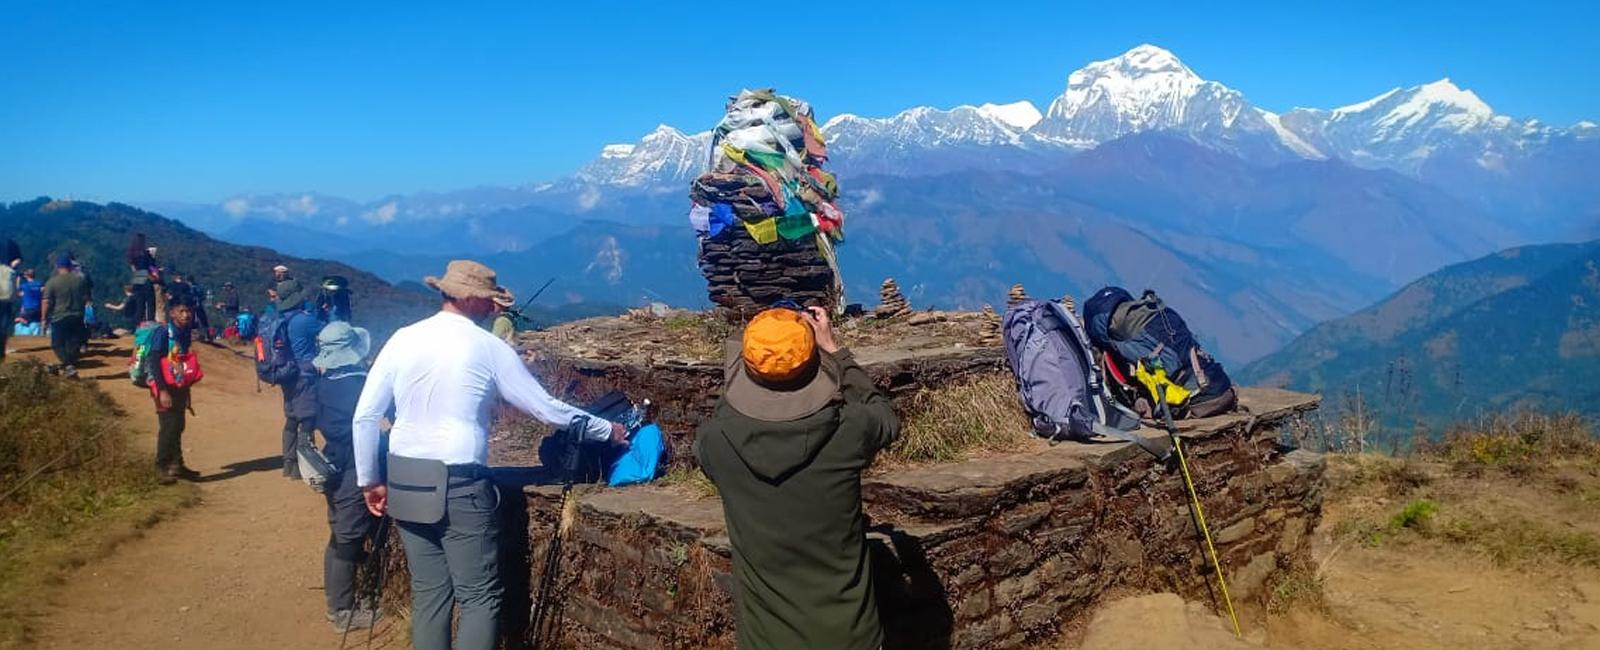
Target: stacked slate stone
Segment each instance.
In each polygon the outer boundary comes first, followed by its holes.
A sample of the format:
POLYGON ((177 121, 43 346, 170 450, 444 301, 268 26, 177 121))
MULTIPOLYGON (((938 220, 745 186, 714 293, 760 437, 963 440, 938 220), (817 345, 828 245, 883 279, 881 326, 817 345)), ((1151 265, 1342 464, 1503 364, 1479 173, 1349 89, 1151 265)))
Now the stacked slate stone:
POLYGON ((1002 321, 1000 317, 991 305, 985 304, 982 311, 982 327, 980 333, 980 338, 983 343, 989 345, 998 345, 1003 343, 1002 321))
POLYGON ((725 114, 711 133, 710 169, 695 179, 689 188, 690 220, 700 238, 699 265, 708 284, 708 296, 731 316, 746 318, 782 299, 837 309, 843 298, 843 288, 833 245, 842 240, 843 213, 837 208, 838 187, 833 176, 822 169, 828 151, 807 102, 777 94, 770 90, 744 91, 729 100, 725 114))
POLYGON ((731 228, 721 237, 702 239, 698 263, 707 281, 710 300, 736 319, 746 319, 777 301, 788 299, 804 305, 834 306, 838 299, 834 292, 834 271, 819 254, 815 240, 780 240, 771 244, 760 245, 741 229, 731 228))
POLYGON ((877 318, 884 319, 894 318, 910 314, 912 310, 908 301, 900 290, 894 278, 888 278, 883 282, 880 292, 880 306, 875 310, 874 314, 877 318))
POLYGON ((1012 286, 1008 294, 1008 306, 1013 306, 1023 301, 1030 299, 1022 284, 1019 283, 1012 286))

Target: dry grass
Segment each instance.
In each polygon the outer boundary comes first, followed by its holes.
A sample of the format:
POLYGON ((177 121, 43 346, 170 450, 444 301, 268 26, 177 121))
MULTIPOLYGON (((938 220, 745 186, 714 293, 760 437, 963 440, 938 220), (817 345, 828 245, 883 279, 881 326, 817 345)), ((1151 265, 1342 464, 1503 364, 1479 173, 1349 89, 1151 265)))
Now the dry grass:
POLYGON ((659 480, 660 484, 681 487, 697 498, 703 499, 718 496, 717 488, 700 468, 673 464, 659 480))
POLYGON ((42 589, 68 568, 103 551, 175 509, 192 502, 195 490, 186 484, 161 488, 155 481, 149 457, 131 452, 110 399, 87 383, 63 381, 48 375, 37 362, 17 362, 0 366, 0 495, 17 490, 0 500, 0 649, 25 644, 26 624, 42 589), (39 467, 50 468, 27 480, 39 467))
POLYGON ((1453 428, 1445 436, 1443 442, 1427 450, 1429 454, 1447 460, 1456 471, 1471 473, 1494 468, 1520 477, 1543 473, 1557 463, 1600 464, 1600 445, 1588 420, 1573 414, 1546 414, 1519 410, 1509 415, 1497 415, 1453 428))
POLYGON ((993 373, 922 391, 915 396, 904 419, 901 437, 885 454, 890 463, 944 462, 958 459, 973 451, 1013 448, 1029 438, 1030 423, 1019 405, 1013 378, 1007 373, 993 373))

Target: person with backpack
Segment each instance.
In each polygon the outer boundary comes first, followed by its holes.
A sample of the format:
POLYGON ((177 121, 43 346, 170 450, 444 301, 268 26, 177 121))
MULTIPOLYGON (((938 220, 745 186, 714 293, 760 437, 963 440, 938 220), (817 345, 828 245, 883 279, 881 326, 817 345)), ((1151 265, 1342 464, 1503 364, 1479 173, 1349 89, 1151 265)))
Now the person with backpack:
POLYGON ((240 311, 240 301, 237 289, 232 282, 224 282, 217 301, 214 306, 225 316, 225 322, 232 323, 236 321, 240 311))
POLYGON ((732 545, 738 648, 745 649, 831 648, 865 650, 881 648, 885 638, 874 599, 873 568, 866 542, 860 478, 877 453, 899 438, 899 422, 892 405, 850 353, 837 343, 827 312, 815 307, 802 311, 777 306, 757 314, 745 329, 741 345, 726 363, 724 391, 712 416, 698 427, 695 457, 720 494, 732 545))
POLYGON ((451 261, 443 278, 427 277, 424 282, 442 295, 440 312, 397 331, 380 352, 369 373, 353 419, 356 476, 369 509, 375 516, 393 514, 412 574, 412 644, 417 650, 488 650, 495 647, 504 586, 499 577, 500 494, 488 467, 488 423, 493 405, 501 399, 547 424, 566 428, 581 418, 588 418, 581 432, 585 439, 626 445, 627 429, 552 398, 516 354, 479 325, 494 311, 493 299, 506 295, 493 270, 474 261, 451 261), (380 423, 393 405, 395 412, 386 461, 380 456, 380 423), (460 608, 455 645, 451 643, 452 609, 460 608), (390 481, 407 488, 389 491, 390 481))
POLYGON ((21 263, 20 251, 14 241, 6 240, 4 250, 0 252, 0 362, 4 362, 7 352, 7 343, 14 326, 19 284, 17 270, 21 263))
POLYGON ((380 618, 374 603, 357 603, 355 595, 356 568, 365 560, 367 542, 371 539, 380 520, 367 509, 353 464, 355 454, 352 436, 354 414, 367 378, 365 359, 370 351, 371 337, 365 329, 350 326, 347 322, 336 321, 324 327, 317 337, 318 352, 312 363, 321 375, 316 385, 318 407, 316 421, 324 442, 321 453, 334 473, 325 477, 323 492, 326 500, 330 536, 324 554, 324 588, 328 617, 336 632, 369 628, 380 618))
POLYGON ((166 322, 150 328, 147 347, 140 361, 143 365, 142 375, 147 382, 153 398, 158 421, 158 432, 155 463, 160 483, 170 484, 178 480, 194 480, 200 477, 199 473, 187 467, 183 459, 181 441, 186 425, 187 413, 192 412, 191 390, 197 378, 178 369, 180 364, 194 362, 191 356, 193 306, 184 299, 168 302, 166 322))
POLYGON ((149 252, 145 237, 142 233, 136 233, 132 238, 127 253, 127 261, 130 271, 130 279, 129 284, 133 289, 132 297, 125 311, 131 324, 129 329, 134 330, 143 322, 155 320, 155 289, 151 271, 155 263, 153 258, 149 252))
POLYGON ((515 345, 516 325, 509 311, 515 307, 515 297, 508 293, 505 297, 495 299, 496 312, 491 328, 491 332, 495 337, 504 341, 509 345, 515 345))
POLYGON ((279 387, 282 394, 285 419, 282 442, 283 475, 293 480, 301 480, 296 451, 302 441, 309 443, 313 433, 317 408, 315 387, 317 375, 312 362, 316 355, 316 337, 322 326, 321 322, 305 308, 308 297, 298 282, 290 279, 278 285, 278 299, 276 316, 260 332, 261 342, 258 346, 258 376, 268 383, 279 387))
POLYGON ((71 378, 77 375, 76 366, 88 337, 86 318, 87 294, 84 277, 73 272, 73 262, 69 256, 63 255, 57 261, 56 273, 42 289, 40 312, 45 317, 42 321, 45 333, 49 336, 52 349, 60 365, 53 369, 63 376, 71 378))

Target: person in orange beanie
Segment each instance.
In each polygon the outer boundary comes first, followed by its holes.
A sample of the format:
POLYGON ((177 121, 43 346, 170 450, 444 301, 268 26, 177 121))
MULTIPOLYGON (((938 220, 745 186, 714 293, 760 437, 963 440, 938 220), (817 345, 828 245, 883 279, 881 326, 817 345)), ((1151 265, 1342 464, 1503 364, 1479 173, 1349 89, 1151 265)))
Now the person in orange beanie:
POLYGON ((730 349, 723 394, 711 418, 700 425, 695 444, 696 458, 721 495, 733 551, 738 645, 741 649, 835 648, 845 650, 880 648, 884 638, 876 607, 861 496, 861 474, 878 452, 899 436, 899 422, 888 397, 879 391, 850 353, 836 342, 827 311, 815 307, 804 310, 775 308, 761 312, 747 325, 737 350, 730 349))

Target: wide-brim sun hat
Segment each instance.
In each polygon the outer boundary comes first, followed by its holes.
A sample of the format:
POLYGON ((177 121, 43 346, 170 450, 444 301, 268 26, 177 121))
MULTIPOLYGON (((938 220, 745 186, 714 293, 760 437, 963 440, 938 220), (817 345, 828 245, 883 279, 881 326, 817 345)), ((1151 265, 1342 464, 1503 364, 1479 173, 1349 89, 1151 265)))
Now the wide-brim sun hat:
POLYGON ((516 305, 516 299, 513 293, 508 290, 503 296, 493 298, 494 303, 500 307, 509 309, 516 305))
POLYGON ((453 299, 482 298, 493 300, 505 299, 511 297, 511 292, 498 284, 497 275, 492 269, 480 263, 469 260, 453 260, 448 265, 443 277, 428 276, 423 280, 426 285, 453 299))
POLYGON ((311 363, 317 368, 325 371, 331 369, 360 364, 370 354, 371 344, 371 334, 364 328, 354 327, 343 321, 335 321, 322 328, 317 337, 318 353, 311 363))
POLYGON ((729 341, 725 369, 726 388, 724 397, 732 408, 753 419, 772 422, 787 422, 801 419, 820 411, 835 399, 840 389, 839 370, 833 357, 817 348, 811 326, 795 311, 787 309, 770 309, 759 314, 747 325, 740 341, 729 341))

